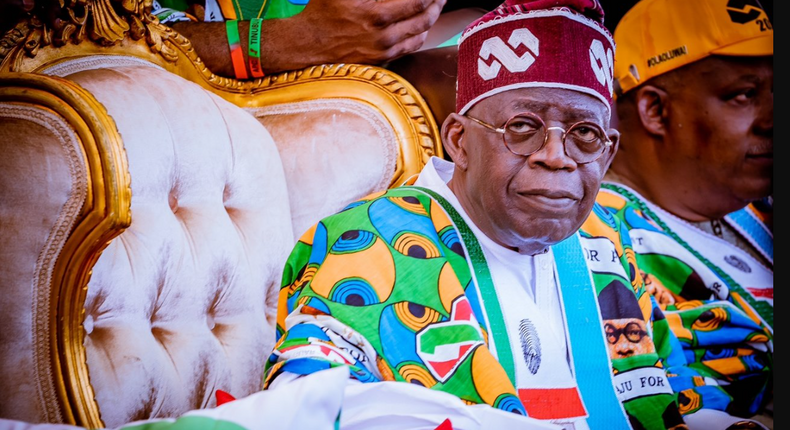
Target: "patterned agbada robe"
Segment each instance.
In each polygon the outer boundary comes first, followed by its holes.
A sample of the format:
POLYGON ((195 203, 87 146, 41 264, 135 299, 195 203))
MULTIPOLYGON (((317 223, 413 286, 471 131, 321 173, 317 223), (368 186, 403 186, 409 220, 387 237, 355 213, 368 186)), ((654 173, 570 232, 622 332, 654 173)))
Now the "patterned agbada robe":
MULTIPOLYGON (((679 406, 683 414, 693 413, 703 408, 723 410, 733 415, 748 417, 760 412, 772 387, 773 315, 773 268, 766 268, 737 247, 704 232, 663 211, 630 189, 614 183, 605 183, 597 199, 599 204, 610 209, 627 228, 633 242, 639 269, 648 289, 656 298, 655 303, 662 309, 671 328, 669 343, 676 346, 663 352, 673 390, 679 393, 679 406)), ((772 236, 769 229, 757 227, 754 233, 767 235, 766 257, 772 261, 772 236)), ((747 207, 743 213, 727 216, 725 223, 737 216, 747 216, 760 223, 761 217, 759 212, 747 207)))
MULTIPOLYGON (((352 376, 363 382, 386 381, 409 382, 456 395, 469 404, 488 404, 498 409, 540 417, 540 405, 526 405, 519 396, 530 387, 516 387, 503 362, 522 359, 520 354, 505 355, 498 346, 492 355, 492 339, 508 339, 493 321, 499 305, 478 286, 486 270, 470 269, 470 261, 476 258, 456 217, 449 216, 435 198, 409 187, 401 187, 366 197, 316 224, 301 237, 289 257, 284 272, 277 319, 277 343, 267 365, 265 387, 283 372, 302 375, 341 365, 350 366, 352 376)), ((602 370, 617 406, 606 410, 590 409, 598 394, 582 398, 584 412, 612 421, 629 420, 632 428, 660 429, 684 426, 656 349, 650 341, 647 350, 627 358, 611 357, 604 348, 602 370), (647 380, 658 385, 659 389, 647 386, 647 380)), ((646 321, 655 317, 650 299, 638 274, 628 235, 620 235, 619 222, 598 205, 579 235, 586 253, 593 248, 612 257, 614 264, 599 272, 582 269, 589 284, 590 272, 596 293, 614 282, 628 285, 646 321)), ((660 323, 654 325, 657 335, 665 339, 668 329, 660 323)), ((606 348, 603 335, 584 340, 606 348)))

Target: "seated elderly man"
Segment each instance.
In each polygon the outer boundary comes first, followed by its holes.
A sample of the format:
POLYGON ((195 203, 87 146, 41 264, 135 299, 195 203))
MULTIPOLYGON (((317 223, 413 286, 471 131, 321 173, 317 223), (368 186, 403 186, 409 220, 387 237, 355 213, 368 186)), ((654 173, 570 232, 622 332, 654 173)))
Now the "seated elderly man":
MULTIPOLYGON (((319 222, 299 239, 286 265, 278 315, 278 343, 268 365, 266 385, 274 391, 324 369, 346 365, 354 379, 365 383, 401 381, 452 394, 469 405, 482 404, 575 429, 685 428, 646 322, 651 319, 651 304, 635 266, 631 246, 618 221, 594 202, 605 172, 618 148, 618 132, 609 128, 614 44, 602 22, 603 12, 596 0, 537 1, 511 0, 469 25, 459 41, 456 111, 442 125, 442 142, 455 164, 435 158, 405 186, 370 196, 319 222), (626 351, 610 346, 622 339, 638 344, 626 351)), ((365 407, 368 416, 390 413, 389 403, 368 403, 365 407)))
POLYGON ((629 229, 641 274, 665 314, 684 353, 679 356, 682 371, 674 369, 678 362, 668 361, 671 385, 679 394, 680 408, 691 428, 698 421, 702 428, 709 428, 714 410, 746 418, 761 413, 763 422, 772 422, 764 407, 771 402, 773 386, 773 235, 764 215, 773 185, 773 33, 770 21, 757 2, 742 2, 740 7, 726 0, 642 0, 626 13, 616 28, 615 80, 621 147, 607 174, 598 202, 612 211, 629 229))

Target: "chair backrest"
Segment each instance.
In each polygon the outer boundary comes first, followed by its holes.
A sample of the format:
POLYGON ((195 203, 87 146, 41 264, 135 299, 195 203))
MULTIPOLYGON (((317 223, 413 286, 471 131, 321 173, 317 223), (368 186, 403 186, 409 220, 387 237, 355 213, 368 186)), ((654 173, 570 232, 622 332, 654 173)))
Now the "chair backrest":
POLYGON ((39 9, 57 12, 25 19, 0 40, 0 310, 7 324, 0 334, 1 417, 26 421, 74 423, 88 427, 114 426, 137 419, 168 416, 215 405, 217 388, 240 397, 260 389, 263 364, 274 343, 273 322, 282 266, 296 238, 314 222, 360 197, 399 183, 419 171, 431 155, 441 155, 437 128, 422 98, 407 81, 380 68, 358 65, 322 65, 245 82, 218 77, 206 69, 186 39, 148 15, 144 1, 96 0, 91 8, 48 1, 39 9))

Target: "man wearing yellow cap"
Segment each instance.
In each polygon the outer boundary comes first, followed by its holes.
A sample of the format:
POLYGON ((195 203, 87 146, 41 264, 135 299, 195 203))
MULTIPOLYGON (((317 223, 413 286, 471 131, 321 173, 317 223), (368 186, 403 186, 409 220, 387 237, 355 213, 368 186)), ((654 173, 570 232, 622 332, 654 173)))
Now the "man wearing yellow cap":
MULTIPOLYGON (((773 242, 770 213, 773 178, 773 29, 758 0, 642 0, 623 16, 614 33, 617 48, 614 68, 615 92, 621 144, 597 199, 628 226, 642 277, 669 322, 677 347, 667 364, 673 389, 679 393, 679 405, 691 428, 696 421, 711 425, 708 419, 716 410, 743 417, 766 413, 765 407, 772 404, 773 298, 773 242)), ((772 422, 770 406, 765 421, 772 422)))

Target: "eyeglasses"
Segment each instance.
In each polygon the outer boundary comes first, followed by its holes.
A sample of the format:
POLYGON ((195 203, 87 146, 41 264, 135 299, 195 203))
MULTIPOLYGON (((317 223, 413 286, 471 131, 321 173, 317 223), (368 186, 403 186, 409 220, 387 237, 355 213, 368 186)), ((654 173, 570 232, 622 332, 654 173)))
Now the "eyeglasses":
POLYGON ((501 129, 478 119, 465 114, 468 118, 488 129, 502 134, 505 145, 513 154, 524 156, 528 156, 542 149, 548 140, 548 130, 561 130, 562 138, 565 154, 579 164, 585 164, 596 160, 613 144, 601 127, 594 123, 586 121, 581 121, 574 124, 566 130, 561 127, 547 127, 542 119, 535 114, 527 112, 515 115, 508 120, 501 129))
POLYGON ((617 328, 610 324, 605 324, 605 329, 607 341, 611 344, 615 344, 620 339, 621 334, 625 336, 627 340, 633 343, 639 343, 647 333, 647 332, 642 329, 637 322, 631 322, 622 328, 617 328))

